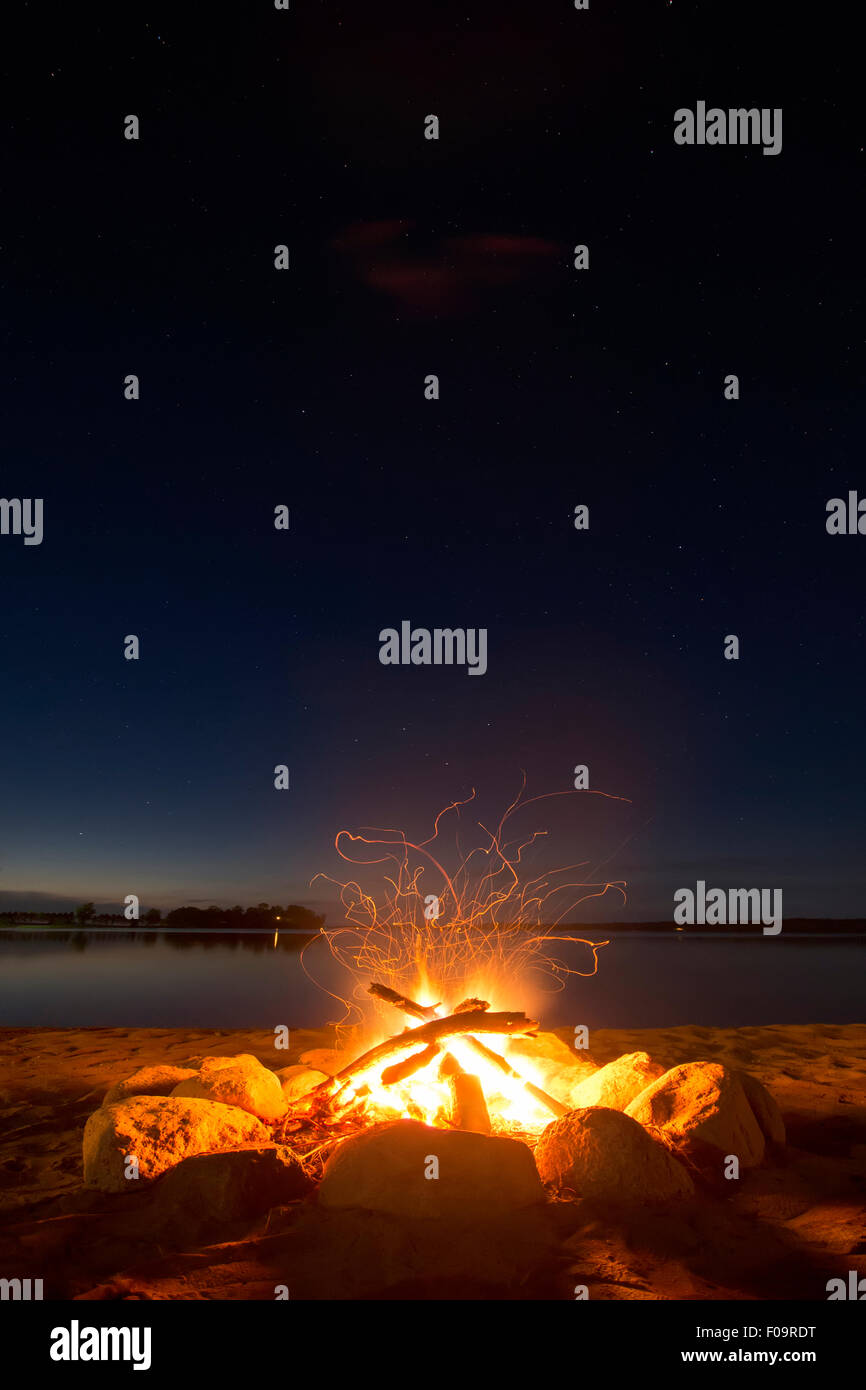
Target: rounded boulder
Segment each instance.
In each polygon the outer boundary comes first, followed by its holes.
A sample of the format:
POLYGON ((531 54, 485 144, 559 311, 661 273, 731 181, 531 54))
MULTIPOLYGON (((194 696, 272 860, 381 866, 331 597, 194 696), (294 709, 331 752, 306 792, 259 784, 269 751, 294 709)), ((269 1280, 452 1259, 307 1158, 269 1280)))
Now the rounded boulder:
POLYGON ((266 1122, 274 1122, 286 1114, 287 1104, 278 1076, 250 1054, 240 1054, 236 1056, 204 1058, 198 1075, 183 1081, 173 1089, 171 1094, 176 1097, 204 1099, 239 1108, 266 1122))
POLYGON ((738 1075, 721 1064, 710 1062, 693 1062, 674 1067, 645 1089, 627 1108, 626 1114, 645 1126, 657 1128, 665 1141, 684 1149, 697 1165, 715 1168, 729 1156, 736 1156, 742 1169, 757 1166, 763 1159, 765 1148, 764 1135, 756 1119, 738 1075))
POLYGON ((333 1208, 358 1208, 405 1217, 437 1218, 481 1215, 529 1207, 544 1202, 544 1192, 529 1148, 521 1141, 507 1137, 431 1127, 410 1119, 378 1124, 342 1142, 327 1161, 317 1196, 321 1205, 333 1208))
POLYGON ((168 1096, 177 1085, 196 1076, 197 1070, 169 1065, 155 1065, 142 1068, 110 1088, 103 1101, 103 1106, 110 1105, 133 1096, 142 1095, 168 1096))
POLYGON ((108 1192, 134 1191, 140 1182, 155 1179, 186 1158, 197 1154, 221 1151, 251 1142, 269 1141, 270 1134, 255 1117, 240 1109, 200 1099, 148 1096, 135 1096, 93 1112, 86 1123, 83 1141, 84 1179, 86 1185, 108 1192), (135 1166, 130 1165, 129 1158, 138 1160, 135 1166), (138 1178, 130 1176, 137 1170, 138 1178))
POLYGON ((635 1205, 673 1201, 691 1196, 695 1190, 691 1177, 665 1146, 655 1141, 637 1122, 618 1110, 600 1107, 575 1109, 549 1125, 542 1134, 535 1152, 536 1165, 543 1180, 558 1189, 567 1189, 579 1196, 627 1205, 635 1205))

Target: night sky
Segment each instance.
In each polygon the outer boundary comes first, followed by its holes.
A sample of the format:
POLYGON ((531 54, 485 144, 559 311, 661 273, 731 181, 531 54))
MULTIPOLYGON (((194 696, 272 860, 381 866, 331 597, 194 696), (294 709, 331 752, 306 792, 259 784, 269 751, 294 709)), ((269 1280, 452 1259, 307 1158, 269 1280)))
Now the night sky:
POLYGON ((0 770, 0 906, 116 905, 129 892, 147 906, 330 901, 313 874, 335 872, 337 830, 377 824, 423 837, 440 807, 477 787, 482 821, 502 811, 526 775, 530 795, 570 788, 575 764, 589 765, 590 786, 626 799, 564 797, 520 823, 551 827, 543 854, 628 883, 628 906, 613 894, 580 910, 578 921, 669 918, 680 885, 784 888, 786 917, 864 915, 864 537, 826 534, 826 500, 866 486, 862 400, 862 133, 853 58, 820 9, 802 29, 782 5, 648 3, 400 5, 293 1, 287 14, 263 0, 241 6, 117 6, 105 21, 49 5, 14 5, 2 52, 2 496, 44 498, 43 544, 0 535, 3 761, 0 770), (697 103, 784 108, 783 149, 676 147, 673 111, 697 103), (488 629, 488 669, 382 666, 380 629, 412 625, 488 629), (740 376, 740 401, 723 399, 725 374, 740 376), (123 659, 125 635, 141 637, 140 661, 123 659), (124 400, 126 374, 140 375, 141 400, 124 400), (590 270, 573 269, 575 244, 589 245, 590 270), (291 790, 274 790, 273 768, 288 764, 291 790), (723 659, 728 633, 740 635, 741 660, 723 659), (126 114, 139 115, 141 139, 122 138, 126 114), (291 269, 274 270, 274 246, 286 243, 291 269), (273 529, 276 505, 290 507, 290 530, 273 529), (424 400, 427 374, 439 375, 441 399, 424 400), (573 528, 575 505, 590 507, 589 530, 573 528), (429 113, 440 117, 440 140, 423 139, 429 113))

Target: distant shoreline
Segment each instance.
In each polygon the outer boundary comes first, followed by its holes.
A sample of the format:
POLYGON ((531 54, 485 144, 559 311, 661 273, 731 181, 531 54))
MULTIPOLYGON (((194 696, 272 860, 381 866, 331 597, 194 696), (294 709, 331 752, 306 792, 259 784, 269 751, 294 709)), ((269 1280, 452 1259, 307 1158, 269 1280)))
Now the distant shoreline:
MULTIPOLYGON (((132 922, 114 925, 54 923, 44 922, 16 923, 0 917, 0 932, 46 931, 72 933, 102 933, 115 936, 128 933, 212 936, 300 936, 313 939, 320 933, 303 928, 206 927, 176 927, 165 924, 148 925, 132 922)), ((563 924, 551 931, 552 940, 564 935, 587 933, 597 936, 634 934, 652 936, 762 936, 761 924, 734 924, 715 928, 699 925, 680 927, 669 921, 651 921, 602 924, 563 924)), ((866 936, 866 919, 792 918, 783 922, 781 935, 818 938, 866 936)), ((365 930, 346 923, 325 927, 325 932, 344 929, 365 930)))

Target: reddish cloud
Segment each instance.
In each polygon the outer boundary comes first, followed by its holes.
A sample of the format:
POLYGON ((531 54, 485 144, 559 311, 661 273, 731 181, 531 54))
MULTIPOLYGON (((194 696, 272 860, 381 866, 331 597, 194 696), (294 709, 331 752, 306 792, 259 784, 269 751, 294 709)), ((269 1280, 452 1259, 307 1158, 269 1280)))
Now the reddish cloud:
POLYGON ((355 224, 338 235, 332 243, 346 258, 353 274, 365 285, 392 298, 404 312, 419 315, 460 315, 477 305, 484 290, 540 280, 563 251, 561 247, 546 238, 497 233, 484 233, 443 239, 421 251, 414 251, 409 243, 410 221, 393 220, 355 224))

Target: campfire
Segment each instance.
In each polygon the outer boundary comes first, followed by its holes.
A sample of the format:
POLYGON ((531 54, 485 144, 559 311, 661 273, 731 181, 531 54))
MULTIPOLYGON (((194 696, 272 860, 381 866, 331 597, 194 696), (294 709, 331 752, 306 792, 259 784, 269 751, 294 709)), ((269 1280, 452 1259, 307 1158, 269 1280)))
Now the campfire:
POLYGON ((417 1023, 361 1052, 297 1099, 281 1127, 281 1137, 288 1139, 310 1173, 317 1174, 337 1140, 372 1124, 407 1118, 440 1128, 511 1136, 532 1144, 551 1120, 567 1114, 570 1107, 547 1092, 530 1077, 531 1061, 515 1066, 506 1054, 510 1040, 535 1038, 539 1024, 521 1012, 491 1011, 487 1001, 467 997, 449 1012, 440 1004, 424 1005, 377 981, 367 989, 372 998, 390 1006, 417 1023))
POLYGON ((431 837, 417 844, 396 830, 358 834, 341 831, 334 844, 341 857, 356 866, 394 865, 372 889, 337 880, 348 926, 322 931, 333 957, 356 978, 353 1000, 343 1001, 355 1024, 335 1070, 296 1098, 282 1132, 313 1155, 326 1154, 334 1138, 380 1122, 409 1118, 433 1126, 532 1139, 570 1108, 543 1085, 544 1078, 524 1044, 538 1035, 539 1023, 524 1012, 505 1011, 468 992, 473 986, 498 1001, 512 1002, 515 988, 535 991, 540 974, 560 986, 567 975, 595 975, 602 943, 563 934, 558 923, 579 903, 614 889, 624 894, 622 884, 577 882, 569 875, 587 866, 576 863, 530 876, 525 859, 546 831, 536 829, 509 842, 505 828, 523 807, 552 797, 524 798, 524 787, 493 831, 476 821, 483 840, 448 868, 438 844, 442 819, 473 801, 454 802, 436 817, 431 837), (582 972, 549 954, 553 941, 579 943, 591 951, 591 968, 582 972), (397 1033, 386 1019, 389 1012, 402 1013, 408 1024, 397 1033), (403 991, 408 980, 416 981, 414 997, 403 991), (437 894, 425 892, 432 871, 437 894), (370 1016, 371 1003, 380 1010, 374 1023, 370 1016))
POLYGON ((541 1129, 552 1117, 566 1113, 567 1107, 544 1091, 510 1063, 504 1054, 477 1038, 478 1033, 501 1039, 536 1033, 538 1023, 517 1012, 489 1012, 489 1003, 472 997, 463 1001, 449 1014, 439 1005, 425 1006, 403 996, 382 983, 372 983, 369 993, 422 1023, 367 1050, 310 1094, 310 1106, 326 1107, 335 1115, 356 1108, 367 1118, 414 1118, 426 1123, 487 1133, 504 1128, 541 1129), (492 1116, 488 1096, 496 1102, 492 1116))

